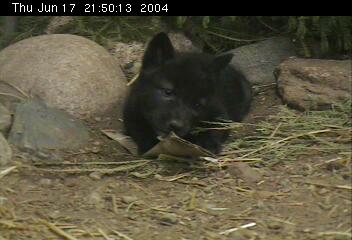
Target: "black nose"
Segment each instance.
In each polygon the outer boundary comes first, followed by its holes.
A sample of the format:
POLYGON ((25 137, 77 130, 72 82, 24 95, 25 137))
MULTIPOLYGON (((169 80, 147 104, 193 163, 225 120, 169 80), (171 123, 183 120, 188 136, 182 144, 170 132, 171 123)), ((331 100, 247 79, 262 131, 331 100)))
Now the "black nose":
POLYGON ((182 122, 178 120, 172 120, 171 122, 170 120, 169 127, 170 130, 175 132, 176 133, 180 131, 184 126, 182 122))

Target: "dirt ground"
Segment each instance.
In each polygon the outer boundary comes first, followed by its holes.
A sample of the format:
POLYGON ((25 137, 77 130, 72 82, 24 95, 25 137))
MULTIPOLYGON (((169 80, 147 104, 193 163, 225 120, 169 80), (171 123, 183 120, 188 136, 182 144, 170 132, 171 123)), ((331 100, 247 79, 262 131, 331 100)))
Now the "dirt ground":
MULTIPOLYGON (((252 166, 261 178, 260 182, 254 184, 237 178, 231 169, 196 169, 186 164, 159 164, 139 162, 143 167, 120 171, 114 166, 116 171, 105 175, 92 170, 71 172, 56 172, 55 170, 69 169, 90 162, 97 162, 96 167, 111 166, 117 162, 128 161, 130 158, 117 143, 101 134, 100 129, 118 128, 120 124, 114 117, 102 117, 91 121, 93 139, 89 147, 76 152, 35 156, 17 151, 15 161, 17 169, 0 179, 0 239, 12 240, 33 239, 85 239, 104 240, 123 239, 127 240, 152 239, 164 240, 233 239, 351 239, 351 189, 345 186, 351 186, 351 173, 325 163, 336 156, 327 154, 323 156, 313 152, 308 157, 291 161, 284 161, 272 166, 252 166), (245 230, 239 227, 248 225, 245 230)), ((270 89, 264 94, 257 95, 251 113, 246 121, 254 123, 276 113, 280 101, 270 89)), ((242 134, 246 134, 253 129, 248 129, 242 134)))

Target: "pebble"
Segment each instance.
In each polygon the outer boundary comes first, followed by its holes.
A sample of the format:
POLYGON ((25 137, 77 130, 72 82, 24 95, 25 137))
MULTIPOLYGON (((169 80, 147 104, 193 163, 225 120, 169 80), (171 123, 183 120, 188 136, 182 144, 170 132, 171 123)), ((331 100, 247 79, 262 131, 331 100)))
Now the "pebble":
POLYGON ((172 213, 167 213, 163 214, 160 218, 160 220, 162 223, 171 224, 176 224, 178 222, 177 215, 172 213))
POLYGON ((93 172, 89 174, 89 177, 94 180, 100 180, 102 178, 103 174, 103 173, 96 171, 97 172, 93 172))
POLYGON ((138 200, 138 198, 134 196, 122 196, 121 200, 122 200, 123 203, 129 204, 138 200))
POLYGON ((93 153, 97 153, 101 152, 101 149, 98 147, 95 146, 91 148, 91 152, 93 153))
POLYGON ((282 224, 281 224, 277 222, 269 222, 267 226, 269 227, 267 228, 274 230, 278 230, 282 228, 282 224))

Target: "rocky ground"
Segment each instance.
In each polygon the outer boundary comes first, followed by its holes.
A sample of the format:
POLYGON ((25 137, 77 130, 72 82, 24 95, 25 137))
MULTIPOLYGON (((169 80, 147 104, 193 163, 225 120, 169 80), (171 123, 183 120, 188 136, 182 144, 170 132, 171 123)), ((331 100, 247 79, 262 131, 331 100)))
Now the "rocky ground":
MULTIPOLYGON (((351 239, 351 163, 349 158, 318 152, 308 151, 304 156, 294 160, 282 161, 276 164, 250 164, 251 170, 256 172, 258 176, 242 177, 236 167, 221 168, 199 167, 183 163, 137 162, 123 164, 130 158, 117 143, 101 134, 100 129, 119 128, 119 122, 112 116, 92 120, 88 124, 94 129, 91 133, 94 137, 89 146, 79 151, 53 154, 51 160, 47 157, 37 157, 19 152, 15 152, 14 169, 7 174, 0 174, 0 239, 143 239, 351 239), (261 180, 253 182, 250 177, 261 180), (110 173, 101 169, 111 169, 110 173)), ((271 88, 256 96, 254 107, 246 123, 256 123, 278 113, 280 102, 271 88)), ((253 128, 247 128, 240 134, 249 135, 253 133, 253 128)))

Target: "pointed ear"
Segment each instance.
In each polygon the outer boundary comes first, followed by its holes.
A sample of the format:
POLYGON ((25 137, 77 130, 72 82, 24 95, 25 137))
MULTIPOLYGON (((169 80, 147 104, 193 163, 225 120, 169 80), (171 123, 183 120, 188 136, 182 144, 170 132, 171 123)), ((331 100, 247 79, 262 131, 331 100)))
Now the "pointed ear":
POLYGON ((212 62, 210 67, 211 71, 218 72, 220 71, 228 65, 233 57, 233 54, 229 53, 229 54, 222 55, 215 57, 215 58, 212 62))
POLYGON ((175 51, 169 38, 166 33, 162 32, 158 34, 150 41, 146 50, 143 58, 142 69, 148 69, 160 66, 161 65, 167 61, 173 58, 175 54, 175 51))

